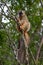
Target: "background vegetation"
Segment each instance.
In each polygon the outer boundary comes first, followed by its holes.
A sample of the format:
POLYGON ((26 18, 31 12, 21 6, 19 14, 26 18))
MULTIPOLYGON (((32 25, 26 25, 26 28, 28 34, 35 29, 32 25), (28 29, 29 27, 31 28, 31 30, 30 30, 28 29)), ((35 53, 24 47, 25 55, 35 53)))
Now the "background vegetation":
POLYGON ((30 65, 34 65, 36 64, 34 64, 34 60, 37 64, 36 65, 41 65, 43 65, 43 0, 0 0, 0 65, 17 65, 17 61, 15 60, 15 56, 14 49, 16 45, 17 47, 19 36, 20 38, 20 34, 17 30, 16 27, 16 23, 14 19, 12 17, 16 15, 19 10, 25 10, 27 16, 31 24, 31 28, 29 32, 30 36, 30 41, 31 39, 30 44, 29 46, 31 50, 29 51, 30 55, 30 65), (31 52, 33 53, 30 53, 31 52))

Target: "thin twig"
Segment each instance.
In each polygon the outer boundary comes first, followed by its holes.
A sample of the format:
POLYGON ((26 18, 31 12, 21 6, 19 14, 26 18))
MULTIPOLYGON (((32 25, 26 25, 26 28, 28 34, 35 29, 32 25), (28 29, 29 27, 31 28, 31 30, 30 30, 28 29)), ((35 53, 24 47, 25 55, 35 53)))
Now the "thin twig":
POLYGON ((40 2, 43 9, 43 1, 41 0, 40 1, 40 2))
POLYGON ((36 62, 36 61, 30 48, 29 46, 29 50, 32 58, 35 64, 36 65, 37 65, 36 62))
POLYGON ((43 44, 43 36, 39 47, 38 50, 36 58, 36 63, 38 61, 41 48, 43 44))

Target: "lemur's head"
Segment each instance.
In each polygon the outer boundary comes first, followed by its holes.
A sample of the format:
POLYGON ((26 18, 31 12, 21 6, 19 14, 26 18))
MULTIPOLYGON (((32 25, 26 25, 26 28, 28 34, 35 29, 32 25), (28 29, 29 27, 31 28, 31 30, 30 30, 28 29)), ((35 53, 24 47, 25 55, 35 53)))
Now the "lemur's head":
POLYGON ((20 21, 25 15, 25 11, 21 10, 17 13, 17 14, 16 18, 20 18, 20 21))
POLYGON ((19 11, 19 16, 21 17, 25 15, 25 11, 19 11))

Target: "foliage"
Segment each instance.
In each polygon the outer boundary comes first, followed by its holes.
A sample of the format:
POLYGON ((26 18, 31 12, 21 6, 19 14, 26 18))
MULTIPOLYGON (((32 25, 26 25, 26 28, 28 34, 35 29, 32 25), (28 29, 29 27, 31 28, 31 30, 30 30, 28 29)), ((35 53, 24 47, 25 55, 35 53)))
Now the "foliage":
MULTIPOLYGON (((20 34, 16 28, 16 24, 15 20, 11 19, 12 18, 7 17, 4 15, 5 16, 4 22, 5 20, 7 21, 5 22, 7 23, 3 22, 2 21, 3 15, 1 13, 3 13, 4 7, 7 5, 5 4, 9 5, 7 10, 6 11, 5 13, 4 11, 5 14, 8 13, 7 15, 9 16, 14 15, 16 15, 19 10, 25 10, 27 16, 29 21, 30 21, 31 25, 31 28, 29 32, 30 36, 30 41, 31 39, 30 45, 31 46, 29 46, 33 54, 33 55, 35 58, 36 59, 37 52, 39 47, 41 43, 41 41, 43 34, 43 24, 42 26, 43 22, 42 23, 43 19, 43 0, 0 0, 0 61, 0 65, 16 65, 17 63, 16 59, 15 61, 15 57, 14 50, 12 48, 14 43, 17 45, 19 37, 20 37, 21 33, 20 34), (2 11, 1 9, 2 7, 3 9, 2 11), (8 21, 9 19, 9 23, 8 21), (6 19, 8 20, 5 19, 8 18, 6 19)), ((43 49, 42 51, 43 47, 42 45, 40 56, 39 54, 39 57, 37 63, 37 65, 43 65, 43 49)), ((31 54, 30 57, 30 65, 34 65, 34 61, 33 60, 31 57, 31 54)))

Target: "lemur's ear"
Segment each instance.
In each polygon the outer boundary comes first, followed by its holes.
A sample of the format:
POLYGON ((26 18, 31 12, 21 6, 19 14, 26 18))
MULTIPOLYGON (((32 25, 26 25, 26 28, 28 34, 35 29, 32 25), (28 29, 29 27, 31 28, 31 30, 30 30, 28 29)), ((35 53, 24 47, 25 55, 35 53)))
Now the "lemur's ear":
POLYGON ((22 9, 22 13, 25 13, 24 9, 23 11, 22 9))

